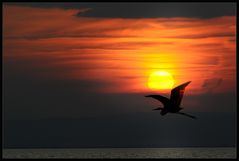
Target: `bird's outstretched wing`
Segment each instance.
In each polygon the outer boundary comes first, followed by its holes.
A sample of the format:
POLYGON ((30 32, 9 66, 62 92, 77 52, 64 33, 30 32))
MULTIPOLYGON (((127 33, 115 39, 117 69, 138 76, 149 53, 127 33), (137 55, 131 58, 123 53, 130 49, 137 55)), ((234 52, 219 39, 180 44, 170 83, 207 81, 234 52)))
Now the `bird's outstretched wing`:
POLYGON ((161 101, 164 106, 170 102, 171 101, 167 98, 163 96, 159 95, 148 95, 144 97, 151 97, 160 101, 160 103, 161 101))
POLYGON ((177 113, 191 118, 196 119, 196 117, 182 112, 177 112, 177 113))
POLYGON ((180 85, 175 88, 171 90, 171 93, 170 100, 174 107, 179 107, 184 94, 185 88, 191 81, 189 81, 185 83, 180 85))

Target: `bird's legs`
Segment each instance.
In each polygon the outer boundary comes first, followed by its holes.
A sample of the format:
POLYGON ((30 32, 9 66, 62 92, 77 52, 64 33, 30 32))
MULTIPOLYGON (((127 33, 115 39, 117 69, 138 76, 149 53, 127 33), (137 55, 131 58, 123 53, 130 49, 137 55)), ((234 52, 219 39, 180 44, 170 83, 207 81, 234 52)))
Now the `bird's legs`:
POLYGON ((179 114, 190 117, 191 118, 196 119, 196 117, 182 112, 176 112, 179 114))

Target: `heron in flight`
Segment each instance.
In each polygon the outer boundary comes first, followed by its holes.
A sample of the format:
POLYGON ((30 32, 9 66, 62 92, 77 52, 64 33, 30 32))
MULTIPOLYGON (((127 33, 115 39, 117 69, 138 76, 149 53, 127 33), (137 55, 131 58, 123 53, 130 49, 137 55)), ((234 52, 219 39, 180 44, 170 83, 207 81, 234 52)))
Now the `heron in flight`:
POLYGON ((178 86, 171 90, 171 94, 170 99, 167 98, 163 96, 159 95, 148 95, 144 97, 151 97, 160 101, 164 106, 165 107, 160 107, 152 110, 161 110, 160 114, 163 115, 167 114, 168 113, 175 113, 190 117, 191 118, 196 119, 196 117, 179 111, 183 109, 184 108, 180 107, 180 104, 182 100, 184 92, 186 87, 191 81, 186 82, 178 86))

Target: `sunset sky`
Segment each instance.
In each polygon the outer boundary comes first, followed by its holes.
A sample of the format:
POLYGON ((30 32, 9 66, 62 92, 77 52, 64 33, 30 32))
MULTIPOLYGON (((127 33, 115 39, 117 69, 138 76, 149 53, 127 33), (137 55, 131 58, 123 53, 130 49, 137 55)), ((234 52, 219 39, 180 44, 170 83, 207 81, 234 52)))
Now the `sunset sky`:
MULTIPOLYGON (((236 103, 236 3, 230 3, 107 3, 4 3, 3 8, 3 96, 4 103, 3 116, 6 120, 47 119, 61 118, 78 119, 88 117, 104 118, 106 116, 121 115, 123 120, 124 114, 149 113, 161 103, 143 96, 149 94, 160 94, 170 97, 170 89, 150 89, 148 85, 149 77, 153 72, 164 71, 170 73, 174 81, 173 87, 192 80, 186 89, 182 105, 186 111, 208 115, 215 112, 226 112, 232 114, 235 118, 236 103)), ((174 116, 180 118, 191 120, 182 116, 174 116)), ((229 126, 225 122, 225 127, 229 126)))

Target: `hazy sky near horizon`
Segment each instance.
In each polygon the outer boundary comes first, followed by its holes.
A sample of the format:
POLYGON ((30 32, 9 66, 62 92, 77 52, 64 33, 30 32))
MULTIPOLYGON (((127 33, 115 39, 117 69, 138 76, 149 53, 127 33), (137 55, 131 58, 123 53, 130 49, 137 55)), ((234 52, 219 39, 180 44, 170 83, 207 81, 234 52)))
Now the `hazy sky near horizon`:
POLYGON ((143 96, 147 94, 162 94, 169 97, 171 89, 163 90, 152 90, 147 85, 151 73, 155 71, 166 71, 172 74, 174 81, 174 87, 187 81, 192 81, 186 89, 182 104, 184 111, 205 113, 222 112, 234 113, 236 109, 236 3, 227 3, 222 3, 3 3, 3 118, 7 120, 44 119, 60 118, 79 119, 86 117, 98 117, 122 114, 148 112, 161 104, 154 100, 143 96))

